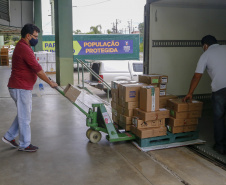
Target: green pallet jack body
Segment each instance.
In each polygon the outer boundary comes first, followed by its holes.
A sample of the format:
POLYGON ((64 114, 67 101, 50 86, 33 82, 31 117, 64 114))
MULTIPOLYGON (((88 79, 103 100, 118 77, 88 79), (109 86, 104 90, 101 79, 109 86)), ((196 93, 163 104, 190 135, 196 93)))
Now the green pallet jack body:
MULTIPOLYGON (((131 133, 127 132, 119 132, 116 128, 105 107, 103 103, 92 104, 92 108, 89 108, 88 114, 85 110, 84 110, 77 104, 69 99, 68 99, 71 103, 77 107, 82 113, 86 115, 86 126, 89 127, 89 128, 86 133, 87 138, 93 143, 96 143, 100 141, 101 137, 102 137, 100 132, 103 132, 107 134, 106 139, 111 142, 124 141, 131 140, 135 140, 135 135, 131 133)), ((62 91, 58 88, 56 88, 57 91, 65 97, 67 98, 64 93, 63 91, 62 91)))

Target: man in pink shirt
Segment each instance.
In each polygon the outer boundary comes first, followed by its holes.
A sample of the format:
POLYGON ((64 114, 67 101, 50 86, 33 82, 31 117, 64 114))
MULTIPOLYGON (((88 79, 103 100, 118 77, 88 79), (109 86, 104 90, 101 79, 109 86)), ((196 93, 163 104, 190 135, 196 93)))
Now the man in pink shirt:
POLYGON ((35 46, 38 42, 38 34, 40 31, 38 27, 33 24, 26 24, 21 31, 21 39, 16 45, 12 59, 12 71, 9 80, 8 84, 9 92, 12 98, 15 102, 17 107, 17 115, 13 122, 11 126, 2 139, 6 143, 16 148, 20 151, 34 152, 37 151, 38 147, 31 144, 31 133, 30 126, 32 106, 32 93, 33 87, 38 77, 47 83, 53 88, 58 87, 57 83, 52 81, 48 78, 40 65, 37 61, 31 46, 35 46), (15 139, 19 134, 19 146, 16 142, 15 139))

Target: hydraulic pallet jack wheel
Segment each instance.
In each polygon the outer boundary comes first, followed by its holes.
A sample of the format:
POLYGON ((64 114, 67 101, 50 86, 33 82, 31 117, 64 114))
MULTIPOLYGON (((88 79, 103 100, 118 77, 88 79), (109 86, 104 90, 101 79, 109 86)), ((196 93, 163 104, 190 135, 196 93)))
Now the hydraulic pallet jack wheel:
POLYGON ((93 143, 98 143, 101 139, 102 136, 100 132, 98 131, 96 131, 92 130, 89 136, 90 141, 93 143))
POLYGON ((94 130, 90 128, 86 131, 86 135, 89 140, 90 138, 90 133, 94 130))

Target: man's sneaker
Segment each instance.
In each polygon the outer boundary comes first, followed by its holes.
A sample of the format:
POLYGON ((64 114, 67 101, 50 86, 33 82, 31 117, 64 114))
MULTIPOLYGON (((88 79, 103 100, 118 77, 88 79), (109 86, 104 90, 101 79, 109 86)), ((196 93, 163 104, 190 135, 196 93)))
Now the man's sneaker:
POLYGON ((27 147, 25 148, 19 148, 18 151, 22 151, 31 152, 36 152, 38 149, 38 147, 34 146, 31 144, 27 147))
POLYGON ((6 143, 11 145, 12 147, 17 148, 19 145, 16 143, 15 139, 10 141, 8 140, 4 137, 2 137, 2 141, 6 143))

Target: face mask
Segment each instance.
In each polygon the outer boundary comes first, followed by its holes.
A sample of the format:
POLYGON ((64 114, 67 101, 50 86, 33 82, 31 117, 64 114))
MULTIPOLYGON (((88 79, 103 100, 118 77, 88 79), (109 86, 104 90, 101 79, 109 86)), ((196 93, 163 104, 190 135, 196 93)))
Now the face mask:
POLYGON ((37 45, 38 41, 38 39, 31 38, 33 39, 29 40, 30 45, 33 46, 37 45))

